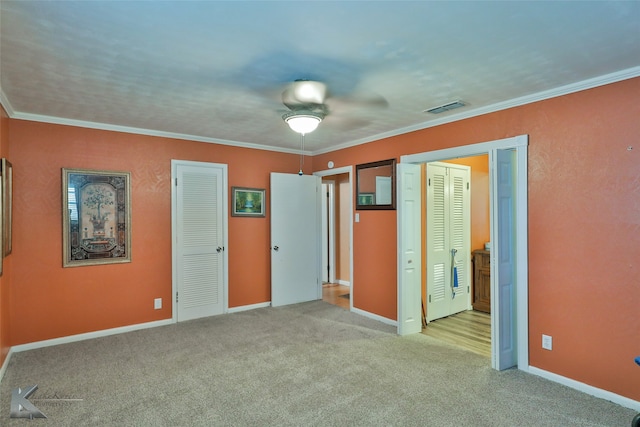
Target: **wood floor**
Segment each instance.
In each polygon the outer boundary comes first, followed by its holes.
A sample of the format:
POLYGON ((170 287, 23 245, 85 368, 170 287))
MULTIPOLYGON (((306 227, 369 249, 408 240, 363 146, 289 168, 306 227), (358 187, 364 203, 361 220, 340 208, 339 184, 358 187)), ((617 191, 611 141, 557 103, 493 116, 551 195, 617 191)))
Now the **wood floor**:
MULTIPOLYGON (((432 337, 469 350, 487 357, 491 357, 491 330, 490 325, 491 319, 490 314, 477 311, 465 311, 454 315, 433 321, 428 324, 422 331, 423 334, 428 335, 432 337)), ((350 287, 336 284, 323 284, 323 301, 350 310, 350 302, 349 297, 350 287)))
POLYGON ((463 311, 463 312, 427 323, 427 328, 423 328, 422 333, 432 337, 464 348, 487 357, 491 357, 491 319, 490 314, 477 311, 463 311))
POLYGON ((350 287, 342 285, 336 284, 323 284, 323 301, 324 301, 348 310, 350 309, 350 299, 349 295, 350 291, 350 287))

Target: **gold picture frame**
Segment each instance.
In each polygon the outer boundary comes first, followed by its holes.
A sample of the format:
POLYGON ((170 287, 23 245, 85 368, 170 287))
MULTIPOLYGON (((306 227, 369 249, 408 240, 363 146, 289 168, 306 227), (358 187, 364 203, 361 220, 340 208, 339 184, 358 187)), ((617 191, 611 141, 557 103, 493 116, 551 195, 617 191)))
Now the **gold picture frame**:
POLYGON ((131 204, 130 173, 93 170, 62 168, 63 237, 63 267, 70 267, 131 262, 131 204))

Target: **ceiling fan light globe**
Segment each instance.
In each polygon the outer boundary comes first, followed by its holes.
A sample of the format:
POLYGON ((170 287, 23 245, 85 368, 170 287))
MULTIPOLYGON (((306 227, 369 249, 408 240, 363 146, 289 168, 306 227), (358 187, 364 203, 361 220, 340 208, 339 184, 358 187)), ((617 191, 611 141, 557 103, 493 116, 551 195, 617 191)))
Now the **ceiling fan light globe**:
POLYGON ((296 132, 302 134, 306 134, 314 131, 322 120, 322 115, 313 113, 308 113, 288 113, 283 116, 284 121, 288 124, 291 129, 296 132))

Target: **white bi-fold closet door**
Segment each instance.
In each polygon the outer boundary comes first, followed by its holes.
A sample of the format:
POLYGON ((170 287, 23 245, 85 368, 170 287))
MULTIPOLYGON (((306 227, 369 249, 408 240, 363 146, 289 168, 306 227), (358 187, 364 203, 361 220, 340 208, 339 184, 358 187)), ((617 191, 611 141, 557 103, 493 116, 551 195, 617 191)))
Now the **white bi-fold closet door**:
POLYGON ((428 322, 469 309, 471 305, 470 294, 471 279, 470 242, 470 167, 466 166, 441 162, 433 162, 426 165, 426 240, 426 317, 428 322))

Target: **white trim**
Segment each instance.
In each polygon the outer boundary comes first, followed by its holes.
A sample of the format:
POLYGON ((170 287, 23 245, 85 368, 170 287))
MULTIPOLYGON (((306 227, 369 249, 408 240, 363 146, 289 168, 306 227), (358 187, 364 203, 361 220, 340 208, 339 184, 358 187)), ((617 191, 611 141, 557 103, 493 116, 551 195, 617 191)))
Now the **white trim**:
POLYGON ((248 305, 229 308, 227 312, 228 314, 242 312, 256 309, 269 307, 271 306, 271 302, 269 301, 267 302, 259 303, 248 305))
POLYGON ((175 322, 171 319, 150 322, 109 329, 75 335, 35 342, 13 346, 11 350, 14 352, 19 352, 70 343, 109 336, 124 333, 151 328, 170 325, 175 322))
POLYGON ((524 371, 528 371, 529 359, 528 330, 528 248, 527 243, 528 229, 527 222, 528 218, 527 205, 527 158, 528 135, 520 135, 514 137, 433 151, 401 156, 400 163, 426 163, 436 161, 442 161, 454 158, 467 157, 481 154, 485 154, 498 149, 515 149, 518 167, 517 174, 518 182, 516 208, 517 214, 516 232, 518 236, 517 251, 517 299, 516 303, 518 331, 517 343, 518 347, 518 368, 524 371))
POLYGON ((347 173, 351 175, 353 167, 351 166, 347 166, 343 167, 325 170, 313 172, 313 175, 320 176, 320 177, 331 176, 340 174, 347 173))
POLYGON ((8 368, 9 363, 12 355, 14 351, 13 352, 13 348, 10 348, 8 353, 3 364, 0 368, 0 383, 1 383, 8 368))
POLYGON ((360 309, 353 307, 352 306, 351 311, 355 313, 363 316, 383 323, 397 328, 398 324, 399 323, 395 320, 390 319, 370 312, 360 309))
POLYGON ((640 76, 640 66, 623 70, 555 88, 477 108, 464 111, 426 122, 348 142, 327 148, 314 151, 312 155, 318 155, 340 150, 367 143, 404 134, 466 119, 511 108, 520 106, 585 90, 633 78, 640 76))
POLYGON ((640 412, 640 402, 614 393, 609 391, 598 388, 566 377, 550 372, 531 366, 529 366, 528 372, 532 374, 566 386, 593 396, 602 399, 609 401, 630 409, 640 412))
POLYGON ((516 155, 516 175, 517 179, 516 204, 516 248, 517 260, 516 275, 518 296, 516 302, 517 317, 518 355, 518 368, 526 371, 529 367, 529 324, 528 297, 529 293, 528 274, 528 162, 528 135, 516 137, 518 144, 515 149, 516 155))
MULTIPOLYGON (((321 256, 324 264, 325 248, 328 253, 327 260, 328 265, 321 265, 321 275, 323 280, 328 267, 327 283, 335 283, 336 279, 336 231, 335 196, 336 180, 321 181, 321 186, 326 188, 328 195, 326 198, 323 189, 322 200, 323 211, 321 217, 326 216, 326 228, 321 231, 322 252, 321 256), (323 245, 327 239, 327 248, 323 245), (328 234, 328 239, 324 235, 328 234)), ((322 218, 322 227, 324 227, 325 222, 322 218)))
POLYGON ((336 283, 340 285, 350 287, 351 285, 349 281, 341 280, 337 279, 339 280, 336 280, 336 283))
MULTIPOLYGON (((354 186, 353 175, 353 166, 345 166, 343 167, 313 172, 315 173, 312 174, 320 177, 330 176, 347 173, 349 177, 349 184, 351 188, 351 193, 349 199, 348 209, 351 218, 349 234, 349 245, 350 249, 349 253, 350 261, 350 271, 349 283, 347 286, 351 286, 353 282, 354 259, 353 254, 353 240, 354 232, 353 234, 354 227, 353 220, 354 216, 353 205, 353 190, 354 186)), ((351 295, 349 299, 350 311, 354 311, 353 300, 353 293, 354 289, 352 286, 351 291, 351 295)))
MULTIPOLYGON (((140 128, 103 123, 64 118, 20 112, 13 112, 9 115, 13 119, 55 124, 85 128, 109 131, 168 138, 208 143, 238 147, 300 155, 301 149, 276 147, 252 143, 227 140, 196 135, 170 132, 157 130, 140 128)), ((312 155, 311 151, 303 151, 303 155, 312 155)))
POLYGON ((171 159, 171 240, 172 262, 172 292, 171 296, 172 304, 172 318, 173 322, 177 322, 177 305, 175 296, 177 291, 177 276, 178 272, 177 263, 177 198, 176 189, 177 169, 178 165, 187 166, 214 167, 223 169, 222 188, 223 222, 222 226, 223 232, 223 305, 223 314, 228 312, 229 308, 228 301, 228 286, 229 282, 228 271, 228 249, 229 245, 228 236, 228 164, 171 159))
POLYGON ((526 147, 528 144, 528 135, 521 135, 519 136, 485 142, 476 143, 469 145, 459 146, 450 148, 401 156, 400 163, 423 163, 467 157, 478 155, 485 154, 494 149, 512 149, 518 147, 526 147))
POLYGON ((0 89, 0 103, 7 113, 10 118, 14 116, 15 115, 15 111, 12 106, 6 95, 2 89, 0 89))
MULTIPOLYGON (((371 142, 470 118, 536 102, 622 81, 640 76, 640 66, 623 70, 539 92, 477 108, 464 111, 433 120, 356 140, 313 151, 303 151, 304 155, 313 156, 336 151, 371 142)), ((95 129, 178 139, 255 149, 293 154, 301 154, 299 149, 268 146, 252 143, 218 139, 194 135, 115 125, 20 112, 14 110, 4 92, 0 88, 0 102, 4 107, 10 118, 24 120, 81 127, 95 129)))

